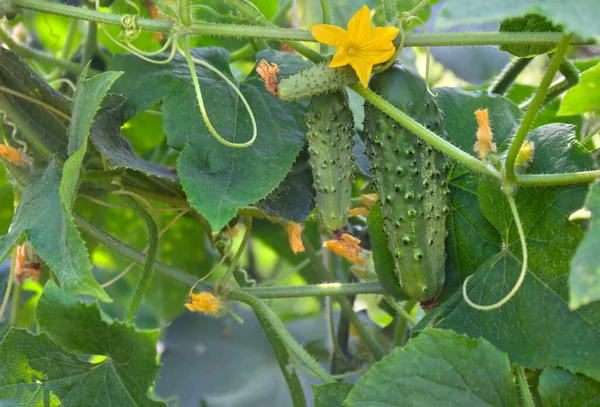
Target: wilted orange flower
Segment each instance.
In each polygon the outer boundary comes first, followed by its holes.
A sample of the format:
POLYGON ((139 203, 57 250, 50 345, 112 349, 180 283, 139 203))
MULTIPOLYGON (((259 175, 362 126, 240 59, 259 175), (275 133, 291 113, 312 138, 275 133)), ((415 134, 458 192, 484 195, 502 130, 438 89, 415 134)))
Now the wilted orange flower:
POLYGON ((303 229, 302 225, 294 222, 289 222, 287 226, 288 237, 290 246, 293 252, 296 254, 300 252, 304 252, 304 248, 301 237, 301 233, 303 229))
POLYGON ((366 216, 369 214, 369 210, 365 207, 359 207, 355 208, 352 208, 350 211, 348 216, 350 217, 359 216, 366 216))
POLYGON ((344 66, 350 64, 356 73, 361 83, 366 87, 374 65, 388 61, 394 54, 395 48, 392 42, 399 32, 398 28, 392 26, 371 28, 370 9, 365 5, 350 19, 346 30, 339 27, 325 24, 316 24, 311 27, 313 37, 319 42, 336 47, 336 52, 329 66, 332 68, 344 66))
POLYGON ((270 65, 265 59, 261 60, 256 69, 257 73, 260 75, 265 85, 266 90, 272 95, 277 96, 278 81, 276 75, 279 71, 278 65, 274 63, 270 65))
POLYGON ((190 294, 190 303, 186 303, 185 306, 187 308, 191 311, 198 312, 208 315, 215 316, 220 311, 221 307, 220 300, 211 293, 207 292, 200 292, 199 294, 190 294))
POLYGON ((27 164, 27 162, 19 151, 12 147, 8 145, 0 144, 0 155, 6 159, 13 164, 18 166, 22 166, 27 164))
POLYGON ((331 240, 324 242, 323 247, 327 248, 337 254, 346 258, 355 264, 363 265, 367 263, 369 257, 364 252, 363 248, 359 245, 361 241, 358 239, 348 234, 344 233, 339 239, 331 240))
POLYGON ((534 151, 534 146, 533 142, 525 141, 521 147, 516 158, 515 163, 515 167, 518 168, 523 166, 527 164, 532 160, 534 151))
POLYGON ((478 123, 477 140, 479 140, 475 143, 474 150, 479 153, 480 159, 485 160, 487 156, 489 151, 496 152, 496 145, 492 142, 493 136, 490 126, 488 114, 488 109, 480 109, 474 112, 478 123))
POLYGON ((33 281, 39 281, 41 264, 38 262, 32 262, 28 261, 26 253, 27 243, 21 244, 23 245, 18 245, 16 249, 15 270, 15 281, 21 286, 25 280, 29 278, 33 281))
POLYGON ((377 202, 378 198, 377 194, 375 193, 371 193, 373 194, 363 194, 361 195, 361 199, 363 203, 366 208, 371 209, 373 205, 377 202))

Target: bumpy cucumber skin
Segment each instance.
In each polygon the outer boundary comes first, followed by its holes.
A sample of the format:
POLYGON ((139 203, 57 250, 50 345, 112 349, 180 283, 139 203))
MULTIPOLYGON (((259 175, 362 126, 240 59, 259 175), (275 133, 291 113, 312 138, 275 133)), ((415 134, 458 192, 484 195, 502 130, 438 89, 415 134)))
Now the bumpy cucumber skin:
MULTIPOLYGON (((447 185, 447 163, 441 153, 373 106, 365 104, 365 130, 368 141, 368 150, 374 175, 373 183, 380 199, 385 228, 401 287, 412 299, 424 302, 435 298, 441 290, 445 279, 445 239, 447 235, 446 218, 450 208, 448 200, 449 191, 447 185)), ((427 92, 424 80, 414 70, 395 64, 384 72, 373 77, 370 83, 370 88, 411 117, 440 136, 446 137, 443 122, 443 114, 432 96, 427 92)))
POLYGON ((308 129, 307 137, 310 156, 309 161, 313 171, 314 183, 319 214, 322 224, 330 230, 334 231, 341 229, 345 226, 351 204, 351 192, 353 180, 353 161, 352 148, 354 144, 353 135, 353 118, 345 91, 340 91, 324 95, 316 96, 311 98, 306 118, 308 129))
POLYGON ((300 70, 299 72, 280 81, 278 87, 278 97, 285 101, 291 101, 307 99, 313 96, 336 91, 358 81, 358 79, 353 69, 349 66, 338 68, 329 68, 327 63, 321 63, 314 66, 300 70))

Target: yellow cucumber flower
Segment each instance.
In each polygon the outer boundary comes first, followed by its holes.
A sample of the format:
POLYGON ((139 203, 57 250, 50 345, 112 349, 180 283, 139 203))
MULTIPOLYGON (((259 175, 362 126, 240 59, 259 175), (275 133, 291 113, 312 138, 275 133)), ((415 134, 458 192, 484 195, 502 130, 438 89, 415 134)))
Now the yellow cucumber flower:
POLYGON ((374 65, 385 62, 391 58, 395 51, 392 41, 399 32, 398 28, 389 26, 372 28, 371 25, 369 8, 365 5, 349 20, 347 30, 336 26, 321 24, 316 24, 311 27, 313 37, 319 42, 336 47, 336 52, 328 67, 335 68, 350 64, 355 71, 362 85, 366 88, 374 65))

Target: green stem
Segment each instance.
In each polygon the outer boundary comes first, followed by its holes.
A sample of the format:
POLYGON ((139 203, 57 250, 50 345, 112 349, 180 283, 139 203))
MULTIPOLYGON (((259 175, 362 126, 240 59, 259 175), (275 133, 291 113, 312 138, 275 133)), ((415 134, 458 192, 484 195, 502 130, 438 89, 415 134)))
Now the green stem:
POLYGON ((518 175, 515 184, 521 186, 558 186, 591 183, 599 179, 600 179, 600 170, 595 170, 593 171, 586 171, 573 173, 553 174, 522 175, 518 175))
MULTIPOLYGON (((361 337, 376 359, 379 360, 383 358, 386 353, 382 346, 377 341, 354 311, 352 306, 347 297, 339 295, 335 297, 341 308, 342 312, 355 327, 361 337)), ((327 282, 335 281, 332 275, 319 258, 316 252, 307 238, 303 234, 302 239, 306 254, 311 261, 312 265, 316 270, 322 281, 327 282)))
MULTIPOLYGON (((322 23, 325 24, 331 24, 331 0, 320 0, 321 7, 322 13, 322 23)), ((323 54, 327 53, 328 49, 328 45, 326 44, 321 44, 320 47, 320 52, 323 54)))
MULTIPOLYGON (((565 58, 559 67, 559 71, 564 75, 564 79, 555 84, 550 87, 542 105, 544 106, 569 89, 579 83, 580 79, 580 73, 576 66, 567 58, 565 58)), ((522 110, 527 110, 532 100, 529 100, 519 106, 522 110)))
POLYGON ((85 40, 81 62, 81 66, 85 67, 92 58, 98 47, 97 34, 97 25, 94 21, 89 21, 86 35, 85 40))
POLYGON ((227 284, 232 274, 239 263, 241 256, 245 250, 249 240, 251 234, 252 226, 252 218, 248 216, 247 220, 245 233, 243 237, 242 241, 235 255, 230 263, 227 271, 221 280, 223 284, 227 284))
POLYGON ((336 382, 311 355, 295 340, 275 313, 262 300, 251 295, 240 291, 230 291, 227 296, 227 300, 234 300, 242 302, 250 306, 254 311, 259 319, 263 319, 267 324, 269 329, 275 331, 280 338, 293 353, 322 380, 326 383, 336 382))
POLYGON ((14 285, 11 301, 11 307, 9 319, 9 324, 13 326, 18 326, 18 319, 21 306, 21 302, 22 288, 18 285, 14 285))
POLYGON ((383 294, 384 290, 379 283, 325 283, 312 285, 281 287, 256 287, 243 289, 244 291, 252 294, 258 297, 267 299, 272 298, 289 298, 333 296, 349 296, 361 294, 383 294))
POLYGON ((3 316, 9 300, 13 285, 15 277, 16 253, 16 249, 17 248, 13 249, 11 263, 9 278, 7 284, 2 303, 0 306, 0 321, 2 321, 3 316))
POLYGON ((525 140, 537 114, 542 105, 552 81, 559 67, 562 62, 569 45, 572 35, 568 34, 563 36, 552 59, 536 93, 525 115, 522 120, 518 130, 509 148, 506 159, 504 171, 507 179, 512 182, 516 181, 515 167, 515 160, 522 145, 525 140))
MULTIPOLYGON (((78 20, 74 19, 70 19, 66 34, 65 40, 60 55, 60 59, 67 60, 71 58, 71 53, 72 49, 73 41, 78 29, 78 20)), ((56 67, 47 79, 49 81, 55 80, 59 78, 61 74, 61 69, 56 67)))
MULTIPOLYGON (((407 326, 408 320, 399 314, 398 324, 396 327, 395 342, 396 346, 403 346, 405 343, 405 334, 407 326)), ((418 302, 415 301, 407 301, 402 309, 405 313, 410 314, 418 302)))
POLYGON ((489 176, 493 178, 500 179, 500 174, 492 167, 478 159, 468 154, 424 127, 405 113, 401 111, 374 92, 360 84, 354 84, 349 86, 353 90, 367 101, 395 120, 403 126, 448 156, 479 173, 489 176))
POLYGON ((523 407, 535 407, 535 403, 534 403, 532 394, 530 390, 528 382, 523 367, 517 365, 516 372, 517 378, 521 395, 521 399, 523 403, 523 407))
MULTIPOLYGON (((83 69, 81 65, 59 58, 54 57, 54 56, 41 51, 29 48, 18 43, 9 36, 4 30, 0 29, 0 41, 4 42, 12 51, 20 55, 21 57, 26 58, 33 59, 48 65, 59 68, 65 71, 80 74, 83 69)), ((90 73, 97 73, 97 70, 89 70, 90 73)))
MULTIPOLYGON (((267 26, 263 27, 247 25, 200 23, 194 23, 189 27, 179 27, 175 29, 176 24, 168 21, 137 18, 137 25, 144 31, 169 33, 176 30, 179 36, 216 36, 244 38, 258 38, 299 41, 315 41, 310 31, 298 29, 286 29, 275 26, 267 26)), ((521 44, 540 45, 553 45, 560 42, 561 33, 547 32, 472 32, 470 33, 447 33, 407 34, 405 46, 455 46, 478 45, 517 45, 521 44)), ((108 13, 41 0, 10 0, 13 7, 48 13, 106 24, 120 26, 122 16, 108 13)), ((595 41, 576 38, 571 45, 594 45, 595 41)), ((241 0, 226 0, 226 2, 236 8, 233 4, 241 0)))
POLYGON ((429 0, 422 0, 412 9, 409 12, 410 15, 414 16, 419 12, 420 12, 422 8, 429 4, 429 0))
MULTIPOLYGON (((259 24, 268 28, 274 28, 281 29, 276 25, 267 19, 260 11, 243 0, 224 0, 228 5, 236 10, 256 24, 259 24)), ((297 41, 287 40, 284 38, 279 37, 280 40, 291 48, 303 55, 314 62, 321 62, 325 60, 323 56, 317 52, 297 41)), ((308 33, 312 39, 312 36, 309 31, 304 31, 308 33)))
POLYGON ((530 58, 513 58, 510 62, 497 77, 493 84, 488 88, 488 92, 497 94, 504 95, 516 79, 521 72, 526 68, 533 58, 529 57, 530 58))
POLYGON ((398 304, 392 296, 386 295, 385 298, 386 301, 390 306, 395 311, 404 319, 409 322, 412 326, 416 326, 417 322, 410 314, 405 311, 405 309, 398 304))
MULTIPOLYGON (((364 294, 383 294, 384 290, 379 283, 333 283, 328 284, 282 287, 256 287, 240 289, 231 288, 231 291, 238 291, 266 299, 279 298, 292 298, 322 296, 351 295, 364 294)), ((73 213, 75 222, 79 228, 106 246, 118 253, 140 264, 145 263, 146 255, 119 240, 93 224, 78 214, 73 213)), ((175 267, 156 261, 153 268, 161 274, 189 287, 193 286, 197 280, 195 276, 175 267)), ((212 292, 213 288, 211 284, 200 282, 197 286, 199 290, 212 292)))
POLYGON ((192 25, 192 22, 190 8, 190 1, 188 0, 179 0, 179 13, 181 21, 184 26, 188 27, 192 25))
POLYGON ((125 322, 133 324, 135 317, 151 278, 158 249, 158 243, 159 239, 157 226, 155 221, 145 208, 136 200, 129 196, 125 195, 120 198, 135 211, 134 212, 142 218, 146 224, 149 239, 148 250, 144 264, 142 273, 132 299, 125 318, 125 322))

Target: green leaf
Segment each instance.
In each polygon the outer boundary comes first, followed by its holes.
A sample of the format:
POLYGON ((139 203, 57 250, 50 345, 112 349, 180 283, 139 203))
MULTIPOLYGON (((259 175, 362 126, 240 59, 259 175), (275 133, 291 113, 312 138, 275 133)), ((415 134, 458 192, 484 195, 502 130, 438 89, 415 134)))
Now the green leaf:
MULTIPOLYGON (((72 230, 76 230, 71 212, 75 201, 80 180, 83 160, 87 150, 88 138, 96 113, 109 88, 121 74, 117 72, 109 72, 100 74, 88 79, 83 79, 87 71, 85 69, 78 84, 73 100, 72 109, 72 116, 67 133, 69 140, 68 151, 69 157, 64 164, 59 190, 63 210, 64 228, 72 230)), ((91 274, 92 265, 86 255, 79 266, 82 274, 91 274)), ((86 254, 87 249, 83 246, 86 254)))
MULTIPOLYGON (((284 103, 267 92, 257 74, 253 73, 239 86, 254 113, 258 128, 257 141, 249 148, 231 148, 218 143, 208 131, 201 117, 185 60, 178 56, 169 65, 158 65, 146 63, 131 55, 114 57, 113 69, 125 70, 125 75, 115 84, 114 91, 127 95, 135 113, 143 111, 159 101, 164 100, 163 124, 170 146, 184 146, 178 161, 178 174, 191 205, 207 219, 215 231, 220 230, 236 213, 239 208, 264 198, 277 187, 289 171, 304 143, 305 127, 304 119, 305 105, 284 103)), ((249 116, 237 96, 219 76, 204 68, 196 67, 208 115, 216 129, 227 140, 240 142, 248 140, 252 135, 249 116)), ((208 62, 233 80, 228 63, 228 55, 225 50, 214 48, 193 49, 192 55, 208 62)), ((280 67, 280 78, 295 71, 303 64, 301 57, 273 51, 259 53, 258 58, 277 63, 280 67)))
POLYGON ((576 309, 586 304, 600 299, 600 256, 598 256, 598 242, 600 242, 600 183, 597 182, 591 186, 587 199, 586 208, 592 212, 592 219, 587 233, 577 250, 571 262, 569 281, 569 305, 571 309, 576 309))
MULTIPOLYGON (((589 306, 572 313, 567 307, 567 274, 570 259, 583 235, 581 227, 566 220, 570 214, 582 206, 587 189, 582 186, 550 188, 518 188, 515 197, 526 237, 529 256, 528 271, 521 288, 507 304, 496 310, 484 312, 473 309, 462 301, 462 293, 458 292, 439 308, 429 313, 416 330, 416 333, 434 318, 442 318, 437 327, 452 330, 474 337, 483 337, 508 354, 513 362, 529 368, 540 368, 550 365, 563 366, 574 372, 580 372, 600 379, 600 369, 594 361, 600 358, 600 339, 597 334, 600 318, 600 308, 589 306)), ((491 304, 503 298, 514 286, 522 267, 522 254, 518 234, 499 184, 485 179, 479 182, 478 194, 482 213, 502 238, 502 243, 496 247, 496 255, 481 265, 469 283, 468 294, 472 301, 481 304, 491 304)), ((588 170, 592 165, 591 159, 576 142, 571 125, 551 124, 533 130, 527 137, 536 146, 532 164, 524 172, 539 174, 588 170)), ((475 234, 481 228, 474 227, 475 234)), ((465 244, 463 251, 470 250, 465 244)))
MULTIPOLYGON (((447 242, 448 257, 444 293, 453 293, 461 280, 472 274, 482 263, 497 253, 501 240, 497 231, 481 212, 477 199, 477 185, 481 176, 468 171, 461 164, 454 164, 449 176, 449 181, 451 193, 452 211, 449 216, 447 224, 449 235, 447 242)), ((479 109, 487 109, 496 144, 500 146, 518 128, 521 112, 517 105, 501 96, 478 91, 470 92, 455 88, 439 88, 437 102, 445 114, 444 125, 450 142, 476 157, 474 147, 478 127, 474 112, 479 109)))
POLYGON ((343 403, 349 393, 354 386, 352 383, 328 383, 327 384, 317 385, 312 385, 312 388, 314 396, 314 407, 343 407, 343 403))
POLYGON ((110 302, 110 298, 98 284, 91 273, 91 264, 85 244, 80 235, 62 204, 59 192, 61 180, 61 170, 52 160, 43 175, 38 176, 30 181, 23 193, 8 233, 0 239, 0 258, 3 258, 10 249, 24 233, 28 240, 33 246, 38 255, 49 265, 65 290, 74 295, 89 295, 110 302))
POLYGON ((290 171, 278 187, 264 199, 257 202, 256 206, 269 216, 288 220, 300 223, 304 221, 311 213, 316 206, 315 193, 313 187, 313 178, 311 169, 308 163, 308 152, 303 150, 290 171))
POLYGON ((581 74, 580 79, 580 83, 568 90, 563 99, 558 115, 570 115, 589 112, 600 108, 600 63, 593 68, 588 70, 581 74))
MULTIPOLYGON (((523 17, 517 18, 511 18, 504 20, 500 23, 500 32, 561 32, 560 28, 554 25, 544 17, 536 14, 528 14, 523 17)), ((550 52, 557 47, 553 45, 533 45, 525 44, 523 45, 504 45, 500 46, 500 50, 506 51, 518 57, 529 57, 550 52)))
POLYGON ((575 375, 564 370, 552 367, 544 369, 539 379, 538 391, 543 402, 544 407, 587 407, 600 406, 600 383, 582 375, 575 375))
POLYGON ((521 17, 531 13, 535 13, 546 17, 555 24, 563 25, 566 32, 572 32, 584 38, 600 37, 600 27, 597 23, 596 17, 600 14, 600 4, 595 0, 579 0, 576 4, 567 3, 562 0, 491 0, 483 2, 478 0, 447 0, 438 20, 438 28, 447 28, 459 24, 473 24, 492 21, 497 21, 512 17, 521 17))
MULTIPOLYGON (((68 124, 67 120, 48 110, 40 104, 31 102, 23 98, 0 92, 0 106, 21 131, 21 135, 17 138, 27 143, 29 154, 33 155, 36 164, 46 165, 48 154, 55 153, 62 157, 66 157, 67 141, 65 134, 68 124), (30 130, 25 133, 25 127, 30 130), (23 134, 28 134, 26 138, 23 134)), ((68 114, 69 110, 69 102, 32 71, 30 67, 18 56, 5 48, 0 48, 0 85, 26 95, 68 114)))
MULTIPOLYGON (((86 374, 77 381, 81 387, 80 391, 85 392, 86 396, 81 395, 82 399, 86 399, 87 405, 102 406, 165 406, 165 404, 152 399, 148 396, 149 390, 158 376, 159 366, 156 361, 156 345, 160 331, 137 331, 131 326, 115 321, 109 321, 101 313, 96 302, 89 305, 82 303, 49 281, 46 285, 38 304, 36 314, 39 325, 53 340, 57 345, 77 355, 90 355, 105 356, 105 359, 98 363, 88 372, 78 374, 86 374), (96 393, 99 399, 94 401, 96 393)), ((57 394, 59 398, 75 396, 71 392, 64 395, 57 394)), ((69 404, 75 406, 84 406, 83 401, 79 402, 83 404, 69 404)))
POLYGON ((397 299, 402 300, 409 299, 400 286, 399 279, 395 271, 395 265, 393 257, 389 249, 388 243, 388 239, 385 232, 381 210, 379 203, 377 203, 369 210, 368 221, 369 238, 372 248, 375 271, 380 282, 386 291, 397 299))
POLYGON ((397 405, 424 406, 440 405, 449 406, 517 406, 516 390, 507 356, 484 339, 473 340, 450 331, 427 329, 418 338, 412 339, 404 348, 396 348, 393 352, 371 367, 368 373, 356 383, 345 402, 345 407, 399 406, 397 405))

